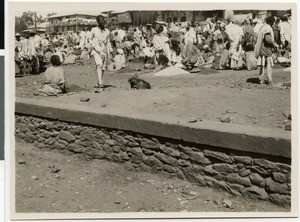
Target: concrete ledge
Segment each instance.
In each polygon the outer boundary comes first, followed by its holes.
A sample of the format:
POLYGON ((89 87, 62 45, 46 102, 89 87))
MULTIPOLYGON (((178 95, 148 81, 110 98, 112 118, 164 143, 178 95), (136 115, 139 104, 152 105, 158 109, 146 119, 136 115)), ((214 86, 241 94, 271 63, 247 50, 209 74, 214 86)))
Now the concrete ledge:
POLYGON ((128 115, 115 115, 94 110, 90 107, 80 106, 68 106, 63 104, 51 102, 42 105, 40 100, 30 99, 17 99, 15 106, 15 114, 21 114, 30 115, 57 120, 108 128, 111 128, 156 136, 181 140, 194 143, 242 151, 289 158, 291 158, 291 133, 280 129, 273 129, 224 123, 209 121, 205 121, 193 124, 187 123, 178 123, 173 120, 166 118, 157 118, 154 116, 136 116, 133 118, 128 115))

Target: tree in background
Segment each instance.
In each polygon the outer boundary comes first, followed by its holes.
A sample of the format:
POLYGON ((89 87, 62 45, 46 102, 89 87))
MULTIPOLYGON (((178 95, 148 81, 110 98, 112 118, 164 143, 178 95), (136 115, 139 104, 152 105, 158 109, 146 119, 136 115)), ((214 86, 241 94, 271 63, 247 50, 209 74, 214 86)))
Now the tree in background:
POLYGON ((45 21, 45 18, 44 18, 36 12, 26 11, 28 12, 22 12, 24 13, 20 16, 16 16, 15 21, 15 30, 16 34, 17 32, 19 33, 26 29, 28 29, 28 27, 33 26, 34 26, 36 30, 38 25, 39 24, 45 21))
POLYGON ((22 31, 27 29, 28 27, 27 23, 22 18, 18 16, 16 16, 15 21, 15 32, 17 33, 21 33, 22 31))

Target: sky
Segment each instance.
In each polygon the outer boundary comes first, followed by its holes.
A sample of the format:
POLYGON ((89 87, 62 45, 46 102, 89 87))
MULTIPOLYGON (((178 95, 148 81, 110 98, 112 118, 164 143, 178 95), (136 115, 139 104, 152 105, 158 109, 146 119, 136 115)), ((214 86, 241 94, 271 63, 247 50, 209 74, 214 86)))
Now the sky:
POLYGON ((36 12, 43 17, 46 18, 48 13, 55 12, 59 14, 62 13, 98 13, 98 11, 100 15, 101 11, 101 4, 97 3, 95 8, 95 4, 90 4, 76 3, 60 3, 50 2, 52 3, 47 2, 43 3, 28 2, 26 3, 15 3, 16 5, 14 12, 15 10, 15 16, 20 16, 24 13, 22 12, 31 11, 36 12), (95 9, 96 8, 99 8, 99 10, 95 9))
POLYGON ((15 16, 20 16, 24 13, 23 12, 29 11, 33 11, 33 12, 35 11, 44 18, 46 18, 48 13, 56 12, 57 14, 64 13, 79 13, 77 12, 84 13, 92 13, 92 14, 100 12, 99 13, 100 15, 101 11, 93 11, 94 10, 86 11, 76 11, 72 10, 68 11, 64 10, 63 11, 58 9, 59 8, 55 9, 55 7, 52 11, 48 11, 36 10, 32 9, 16 11, 15 16))
POLYGON ((102 11, 113 10, 119 11, 126 10, 178 10, 179 8, 182 10, 206 10, 227 9, 231 10, 238 9, 240 10, 245 9, 253 9, 255 8, 260 10, 267 9, 279 9, 283 10, 288 9, 289 6, 276 5, 276 3, 270 4, 267 3, 258 5, 249 3, 244 4, 216 3, 172 3, 174 4, 166 3, 159 3, 159 4, 152 2, 153 3, 132 2, 128 3, 122 2, 109 2, 111 3, 103 2, 9 2, 14 6, 12 10, 14 11, 16 16, 20 16, 25 11, 33 11, 37 12, 45 18, 49 12, 64 13, 75 12, 88 13, 86 12, 97 13, 102 11))

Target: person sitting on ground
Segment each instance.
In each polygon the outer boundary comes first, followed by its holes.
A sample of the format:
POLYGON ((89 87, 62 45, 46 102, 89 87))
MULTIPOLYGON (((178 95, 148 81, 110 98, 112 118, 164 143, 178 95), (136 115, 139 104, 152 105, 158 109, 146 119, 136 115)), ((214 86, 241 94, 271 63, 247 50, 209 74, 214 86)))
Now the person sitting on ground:
POLYGON ((45 62, 45 66, 50 66, 51 64, 50 65, 50 60, 53 54, 54 54, 53 49, 49 48, 45 50, 43 57, 43 61, 45 62))
POLYGON ((80 58, 78 59, 82 60, 86 60, 90 58, 90 54, 91 50, 87 47, 89 46, 85 46, 81 52, 80 54, 80 58))
POLYGON ((164 50, 159 50, 155 49, 155 54, 154 63, 161 68, 168 66, 170 61, 165 55, 163 51, 164 50))
POLYGON ((177 45, 171 48, 171 66, 177 67, 178 68, 182 68, 184 67, 182 63, 183 58, 182 58, 180 49, 179 45, 177 45))
POLYGON ((54 51, 55 53, 54 54, 59 56, 60 62, 62 63, 63 62, 65 57, 65 53, 62 52, 62 46, 61 48, 60 44, 57 44, 55 47, 54 51))
POLYGON ((113 62, 112 63, 108 65, 108 70, 112 71, 116 71, 121 69, 125 67, 126 67, 126 61, 124 53, 125 52, 121 49, 117 49, 117 55, 113 58, 113 62))
POLYGON ((229 66, 230 56, 230 51, 229 53, 230 47, 230 42, 227 42, 225 45, 225 47, 222 52, 221 54, 220 63, 219 69, 221 70, 224 69, 228 69, 230 65, 229 66))
POLYGON ((155 55, 155 51, 153 47, 153 43, 149 43, 151 44, 145 48, 142 49, 142 52, 144 55, 145 68, 152 68, 152 66, 154 62, 155 55))
POLYGON ((74 64, 79 57, 81 52, 81 50, 70 49, 66 47, 65 48, 65 49, 61 51, 64 53, 64 60, 63 64, 74 64))
POLYGON ((252 44, 247 44, 245 47, 245 64, 248 71, 255 70, 257 69, 257 58, 255 57, 254 48, 252 44))
POLYGON ((203 51, 202 57, 203 56, 205 63, 203 64, 203 68, 211 68, 214 60, 214 56, 215 57, 213 52, 208 45, 204 45, 203 48, 202 52, 203 51))
POLYGON ((276 53, 273 54, 274 58, 274 63, 277 63, 281 65, 282 66, 287 67, 291 66, 290 53, 290 47, 286 41, 286 44, 279 47, 279 48, 276 53))
POLYGON ((188 41, 183 50, 181 54, 183 59, 182 62, 186 70, 192 70, 198 68, 202 68, 205 62, 201 52, 191 41, 188 41))
POLYGON ((60 94, 67 93, 68 93, 68 85, 66 81, 63 68, 61 67, 61 63, 60 59, 58 55, 52 55, 50 60, 51 64, 51 65, 45 72, 45 80, 43 89, 41 89, 41 92, 45 94, 43 95, 50 96, 56 96, 60 94))

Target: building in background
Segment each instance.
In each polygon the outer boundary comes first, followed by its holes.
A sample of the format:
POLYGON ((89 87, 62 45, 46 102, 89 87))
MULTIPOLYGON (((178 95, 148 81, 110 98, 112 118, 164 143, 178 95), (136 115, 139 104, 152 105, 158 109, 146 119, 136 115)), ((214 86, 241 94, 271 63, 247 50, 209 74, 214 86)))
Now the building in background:
POLYGON ((198 22, 203 21, 207 18, 211 17, 220 18, 224 18, 224 10, 202 11, 183 11, 166 10, 162 11, 107 11, 102 13, 107 14, 107 24, 112 26, 117 25, 121 26, 124 25, 132 25, 136 26, 149 24, 153 24, 157 21, 163 21, 168 23, 185 22, 189 22, 193 21, 198 22))
MULTIPOLYGON (((108 27, 127 27, 131 25, 136 26, 150 24, 155 24, 155 21, 163 21, 169 23, 182 23, 185 25, 193 21, 197 24, 198 23, 204 21, 208 18, 214 18, 220 20, 231 18, 239 23, 243 22, 247 18, 258 18, 264 20, 268 15, 279 16, 292 13, 290 11, 258 10, 217 10, 195 11, 186 11, 164 10, 162 11, 107 11, 96 13, 89 13, 57 14, 48 17, 48 24, 46 28, 46 33, 66 33, 71 31, 76 32, 89 29, 93 27, 97 26, 96 17, 99 14, 103 16, 106 21, 108 27)), ((38 30, 42 31, 44 29, 39 27, 38 30)))
POLYGON ((270 15, 278 17, 282 17, 286 15, 291 15, 291 10, 269 10, 267 11, 268 15, 270 15))
POLYGON ((191 22, 193 21, 197 23, 205 20, 208 18, 212 18, 213 17, 218 19, 223 18, 224 18, 224 10, 220 10, 202 11, 176 11, 172 10, 174 11, 159 11, 159 20, 164 21, 168 23, 187 22, 191 22))
POLYGON ((152 24, 157 20, 157 11, 106 11, 101 13, 107 15, 107 25, 110 26, 114 26, 125 27, 131 25, 137 26, 141 25, 152 24))
POLYGON ((131 16, 129 11, 115 11, 111 12, 111 23, 115 25, 122 25, 120 26, 131 24, 132 22, 131 16))
POLYGON ((103 16, 105 20, 106 15, 99 13, 75 13, 69 14, 71 13, 67 14, 59 14, 53 15, 48 17, 48 21, 49 23, 47 27, 46 28, 46 33, 62 33, 73 32, 77 32, 85 30, 90 29, 93 27, 97 26, 96 18, 99 14, 103 16))
POLYGON ((159 11, 130 11, 130 14, 132 18, 132 24, 135 25, 140 25, 153 24, 158 20, 159 11))
MULTIPOLYGON (((247 18, 255 19, 255 18, 259 19, 263 21, 269 16, 282 17, 286 15, 291 15, 291 10, 234 10, 233 12, 232 10, 233 20, 234 20, 239 23, 243 22, 243 21, 247 18)), ((227 10, 225 13, 227 12, 231 10, 227 10)))

